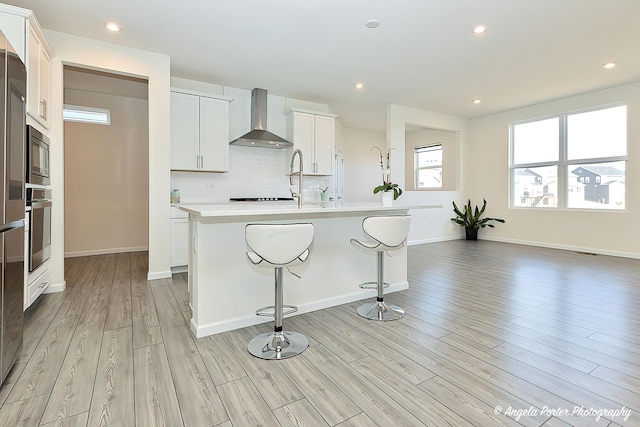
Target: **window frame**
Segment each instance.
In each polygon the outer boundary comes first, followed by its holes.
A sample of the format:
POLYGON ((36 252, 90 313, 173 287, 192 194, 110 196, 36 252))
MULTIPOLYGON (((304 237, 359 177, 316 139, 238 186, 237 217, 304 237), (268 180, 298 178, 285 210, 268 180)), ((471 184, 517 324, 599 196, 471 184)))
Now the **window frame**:
POLYGON ((625 162, 625 182, 627 175, 628 150, 629 146, 628 137, 628 102, 617 102, 588 108, 512 122, 509 125, 509 183, 508 187, 509 195, 509 209, 559 210, 598 212, 627 212, 628 195, 625 190, 625 209, 597 209, 568 207, 568 167, 601 163, 625 162), (623 106, 627 108, 626 114, 627 137, 625 143, 625 156, 614 156, 567 160, 568 140, 568 131, 567 127, 568 117, 572 115, 614 108, 623 106), (558 161, 538 162, 514 164, 514 127, 518 125, 551 119, 558 118, 559 146, 558 161), (549 166, 555 166, 557 170, 558 193, 557 198, 557 207, 547 206, 534 207, 530 206, 516 206, 514 203, 519 196, 515 195, 515 169, 523 169, 549 166))
POLYGON ((436 143, 431 143, 427 145, 416 147, 414 147, 414 189, 418 191, 441 190, 443 187, 443 181, 441 180, 439 187, 419 187, 419 170, 436 169, 440 169, 442 179, 443 178, 444 154, 444 149, 442 141, 436 143), (442 154, 442 158, 441 162, 439 166, 429 166, 419 167, 419 150, 432 151, 436 151, 435 147, 438 147, 442 154), (432 150, 425 150, 430 149, 432 150))

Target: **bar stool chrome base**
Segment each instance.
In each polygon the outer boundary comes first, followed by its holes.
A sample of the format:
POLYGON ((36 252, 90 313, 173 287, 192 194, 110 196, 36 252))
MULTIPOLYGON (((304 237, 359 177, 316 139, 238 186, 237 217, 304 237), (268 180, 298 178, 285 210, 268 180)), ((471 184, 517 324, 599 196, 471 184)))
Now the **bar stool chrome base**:
POLYGON ((248 351, 255 357, 268 360, 277 360, 284 359, 295 356, 305 351, 308 347, 308 339, 300 333, 288 331, 283 331, 279 332, 272 332, 260 334, 252 339, 248 344, 248 351))
POLYGON ((401 319, 405 314, 403 309, 395 305, 387 304, 382 301, 377 301, 373 303, 366 303, 361 305, 357 308, 357 312, 360 316, 370 320, 383 321, 389 321, 401 319))

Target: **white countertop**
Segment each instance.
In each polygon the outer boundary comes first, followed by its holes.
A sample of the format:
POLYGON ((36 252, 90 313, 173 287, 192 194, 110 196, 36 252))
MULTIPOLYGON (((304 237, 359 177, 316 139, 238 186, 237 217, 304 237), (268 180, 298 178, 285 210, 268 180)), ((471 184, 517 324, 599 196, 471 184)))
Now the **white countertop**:
POLYGON ((292 215, 292 217, 313 214, 337 214, 360 213, 388 211, 400 211, 414 209, 442 208, 442 205, 419 204, 407 205, 396 203, 390 207, 383 207, 380 202, 338 202, 330 201, 323 205, 315 204, 308 204, 299 209, 295 202, 238 202, 214 204, 188 204, 176 206, 180 209, 200 218, 215 218, 244 216, 292 215))

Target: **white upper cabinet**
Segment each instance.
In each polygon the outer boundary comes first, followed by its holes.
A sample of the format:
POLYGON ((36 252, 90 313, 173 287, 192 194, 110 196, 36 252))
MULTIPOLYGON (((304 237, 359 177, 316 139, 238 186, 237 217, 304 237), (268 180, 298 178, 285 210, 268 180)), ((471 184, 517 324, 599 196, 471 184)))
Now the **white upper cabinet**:
POLYGON ((43 35, 41 28, 34 14, 29 10, 2 4, 0 4, 0 28, 4 33, 25 64, 27 71, 27 114, 34 120, 46 129, 50 128, 50 92, 51 60, 53 56, 53 51, 43 35))
MULTIPOLYGON (((336 115, 292 108, 285 111, 287 122, 287 139, 293 143, 293 147, 286 150, 289 158, 293 150, 300 149, 303 154, 304 175, 333 175, 333 153, 335 138, 335 121, 336 115)), ((291 169, 287 169, 288 174, 291 169)))
POLYGON ((170 125, 171 129, 170 144, 171 148, 170 159, 171 169, 186 170, 197 169, 199 165, 199 97, 180 93, 172 92, 170 104, 171 112, 171 121, 170 125))
POLYGON ((200 135, 200 143, 201 169, 215 171, 229 171, 229 102, 225 100, 204 97, 200 97, 199 103, 200 113, 200 121, 199 125, 200 135))
POLYGON ((46 128, 49 128, 50 122, 50 79, 51 57, 44 45, 44 43, 33 26, 29 24, 29 40, 27 46, 28 56, 27 71, 28 75, 27 94, 27 113, 46 128))
POLYGON ((176 91, 171 91, 171 161, 171 170, 221 172, 229 171, 229 98, 213 96, 206 96, 176 91))

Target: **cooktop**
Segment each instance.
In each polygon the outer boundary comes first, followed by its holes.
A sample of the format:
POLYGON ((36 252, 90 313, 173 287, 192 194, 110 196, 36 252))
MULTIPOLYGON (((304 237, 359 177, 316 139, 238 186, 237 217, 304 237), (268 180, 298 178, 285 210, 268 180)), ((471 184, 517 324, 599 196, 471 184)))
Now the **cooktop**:
POLYGON ((229 200, 232 202, 261 202, 266 201, 264 202, 275 201, 291 201, 295 200, 293 198, 281 197, 249 197, 245 198, 230 198, 229 200))

